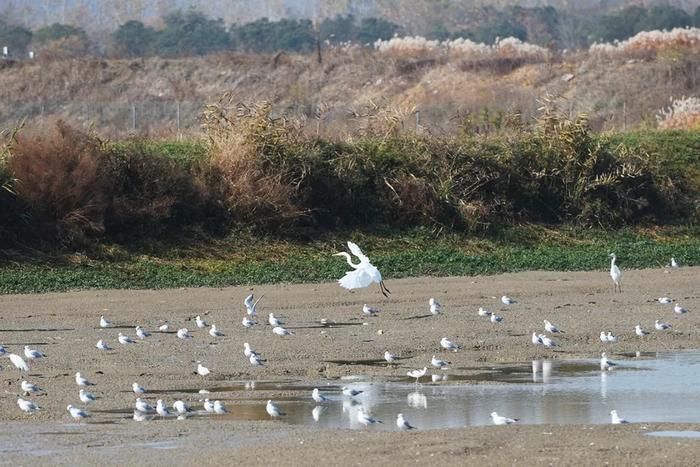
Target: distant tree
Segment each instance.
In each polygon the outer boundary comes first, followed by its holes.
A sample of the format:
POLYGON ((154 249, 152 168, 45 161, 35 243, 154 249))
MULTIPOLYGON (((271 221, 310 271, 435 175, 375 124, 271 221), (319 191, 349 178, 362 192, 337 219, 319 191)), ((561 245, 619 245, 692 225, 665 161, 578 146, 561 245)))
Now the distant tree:
POLYGON ((521 26, 525 31, 526 37, 528 42, 545 46, 559 43, 559 22, 560 20, 558 11, 553 6, 527 8, 517 6, 511 8, 509 13, 513 19, 509 22, 516 27, 521 26))
POLYGON ((75 35, 79 39, 87 43, 87 35, 83 29, 64 24, 54 23, 48 26, 41 28, 35 31, 33 35, 33 42, 40 45, 60 39, 64 39, 75 35))
POLYGON ((466 31, 466 36, 477 42, 481 42, 487 44, 491 44, 495 42, 497 38, 514 37, 524 41, 528 39, 526 30, 524 26, 518 22, 506 17, 504 18, 496 18, 466 31))
POLYGON ((426 34, 426 38, 433 40, 439 40, 441 41, 449 39, 452 35, 449 30, 442 21, 438 21, 432 23, 429 27, 426 34))
POLYGON ((277 22, 270 22, 266 17, 240 26, 232 26, 230 30, 231 37, 238 49, 247 51, 268 53, 283 50, 302 52, 310 52, 315 46, 315 36, 311 21, 305 20, 300 21, 284 19, 277 22))
POLYGON ((664 6, 655 6, 648 11, 647 15, 638 22, 636 28, 636 32, 642 31, 668 29, 679 27, 684 27, 692 25, 693 21, 690 15, 682 9, 675 7, 666 5, 664 6))
POLYGON ((116 55, 124 57, 140 57, 149 55, 153 53, 156 46, 155 42, 157 37, 157 33, 154 29, 147 27, 139 21, 131 20, 121 25, 111 36, 111 44, 112 50, 116 55))
POLYGON ((630 37, 634 35, 639 31, 638 25, 644 21, 648 13, 645 8, 637 6, 631 6, 609 15, 604 15, 599 19, 597 27, 592 31, 590 42, 611 42, 615 40, 622 40, 630 37))
POLYGON ((319 33, 321 40, 328 40, 332 42, 345 42, 354 40, 357 34, 355 18, 351 15, 345 16, 337 16, 333 19, 327 18, 322 21, 319 26, 319 33))
POLYGON ((400 27, 396 24, 380 18, 364 18, 359 24, 355 40, 360 43, 371 43, 379 39, 385 40, 390 38, 400 31, 400 27))
POLYGON ((698 6, 695 11, 693 17, 693 25, 696 27, 700 27, 700 6, 698 6))
POLYGON ((213 20, 194 10, 190 10, 186 12, 177 11, 167 15, 164 19, 165 27, 157 33, 156 38, 155 50, 158 55, 172 57, 176 56, 201 55, 229 48, 231 43, 222 19, 213 20))
POLYGON ((4 21, 0 20, 0 47, 7 46, 11 54, 16 55, 23 54, 27 48, 32 39, 32 32, 24 27, 7 24, 4 21))

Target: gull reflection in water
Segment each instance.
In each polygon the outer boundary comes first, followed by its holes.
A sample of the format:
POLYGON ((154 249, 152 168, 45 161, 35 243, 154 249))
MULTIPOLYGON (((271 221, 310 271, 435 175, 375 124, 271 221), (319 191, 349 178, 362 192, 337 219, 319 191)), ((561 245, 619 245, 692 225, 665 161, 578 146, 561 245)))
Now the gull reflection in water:
POLYGON ((415 408, 427 408, 427 399, 426 395, 417 391, 407 394, 407 402, 410 407, 415 408))
POLYGON ((312 411, 312 416, 315 422, 318 422, 321 416, 326 410, 326 408, 322 406, 315 406, 313 410, 312 411))
POLYGON ((552 367, 552 361, 548 360, 543 360, 542 363, 542 369, 543 383, 549 383, 551 379, 552 367))
POLYGON ((433 383, 444 381, 447 381, 448 379, 448 375, 446 374, 441 375, 439 374, 433 374, 431 377, 433 383))
POLYGON ((600 375, 601 375, 600 384, 600 390, 601 398, 606 399, 607 397, 607 380, 608 376, 607 372, 601 372, 600 375))
POLYGON ((533 360, 532 363, 532 380, 534 383, 538 382, 538 373, 541 369, 541 361, 539 360, 533 360))

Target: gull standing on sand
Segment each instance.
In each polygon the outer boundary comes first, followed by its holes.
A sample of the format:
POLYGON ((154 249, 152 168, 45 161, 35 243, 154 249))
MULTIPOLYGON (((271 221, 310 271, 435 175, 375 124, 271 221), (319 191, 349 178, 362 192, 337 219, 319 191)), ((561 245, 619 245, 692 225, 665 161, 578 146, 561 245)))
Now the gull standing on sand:
POLYGON ((503 317, 501 316, 499 316, 494 313, 492 313, 490 317, 490 321, 495 324, 499 323, 503 321, 503 317))
POLYGON ((13 365, 21 372, 27 372, 29 371, 29 367, 27 363, 19 355, 15 354, 10 354, 8 357, 13 365))
POLYGON ((135 342, 128 336, 124 335, 120 332, 118 335, 118 339, 119 343, 125 345, 132 344, 135 342))
POLYGON ((45 357, 45 355, 41 352, 37 350, 33 349, 32 350, 29 346, 25 345, 24 348, 24 354, 27 359, 32 360, 40 359, 45 357))
POLYGON ((362 310, 364 315, 369 316, 374 316, 380 311, 379 309, 370 307, 366 304, 364 304, 362 310))
POLYGON ((492 312, 488 310, 483 308, 484 307, 479 307, 478 311, 478 315, 482 317, 488 317, 492 315, 492 312))
POLYGON ((250 355, 249 360, 250 363, 255 366, 263 366, 263 362, 267 361, 262 359, 259 354, 254 353, 250 355))
POLYGON ((257 322, 251 319, 250 320, 247 316, 242 319, 242 325, 246 328, 250 328, 255 325, 257 324, 257 322))
POLYGON ((610 370, 614 367, 618 365, 617 364, 609 360, 605 352, 604 351, 601 355, 600 363, 600 367, 602 371, 610 370))
POLYGON ((670 267, 673 268, 678 268, 680 267, 678 263, 675 259, 674 257, 671 258, 670 267))
POLYGON ((635 326, 635 332, 637 336, 642 337, 649 334, 650 333, 642 329, 640 324, 639 324, 635 326))
POLYGON ((675 304, 674 308, 674 312, 677 314, 683 314, 688 313, 688 309, 683 307, 678 304, 675 304))
POLYGON ((564 333, 564 331, 562 331, 557 327, 549 322, 548 320, 544 320, 545 330, 546 332, 553 333, 564 333))
POLYGON ((181 415, 186 414, 186 413, 191 411, 190 407, 184 402, 182 400, 178 400, 173 403, 173 408, 181 415))
POLYGON ((342 392, 345 396, 350 397, 354 397, 358 395, 363 393, 365 391, 360 390, 356 390, 351 388, 346 387, 342 387, 342 392))
POLYGON ((441 347, 447 350, 451 350, 455 352, 457 352, 461 347, 455 343, 451 341, 446 337, 443 337, 440 342, 441 347))
POLYGON ((21 410, 28 413, 32 413, 40 409, 40 407, 33 402, 28 400, 24 400, 24 399, 18 397, 17 402, 18 405, 21 410))
POLYGON ((433 354, 431 361, 431 365, 436 368, 443 370, 448 370, 447 366, 452 363, 436 358, 435 354, 434 356, 433 354))
POLYGON ((657 299, 660 304, 669 304, 673 303, 674 300, 672 298, 666 297, 661 297, 657 299))
POLYGON ((210 374, 210 370, 199 362, 198 361, 197 372, 200 376, 206 376, 210 374))
POLYGON ((358 410, 357 416, 357 420, 358 422, 366 427, 372 424, 376 424, 377 423, 382 424, 383 422, 377 419, 372 417, 368 414, 367 413, 362 408, 358 410))
POLYGON ((257 355, 257 352, 252 348, 248 342, 245 342, 244 345, 244 353, 245 357, 249 358, 253 355, 257 355))
POLYGON ((145 401, 140 398, 137 398, 135 404, 135 409, 140 412, 145 413, 152 413, 154 412, 154 408, 149 404, 145 401))
POLYGON ((277 335, 281 336, 294 335, 295 333, 283 327, 279 326, 273 328, 272 332, 277 335))
POLYGON ((205 320, 203 320, 198 314, 195 318, 195 322, 197 327, 201 329, 202 329, 208 326, 208 322, 207 324, 205 320))
POLYGON ((659 322, 659 320, 655 320, 655 329, 658 330, 667 330, 671 329, 672 326, 668 324, 659 322))
POLYGON ((67 410, 70 414, 73 419, 79 420, 90 417, 89 413, 79 408, 75 407, 72 405, 67 405, 67 410))
POLYGON ((112 322, 103 316, 100 317, 100 322, 99 324, 101 328, 106 328, 112 326, 112 322))
POLYGON ((132 391, 136 394, 144 394, 147 392, 146 389, 142 386, 135 382, 133 383, 132 384, 132 391))
POLYGON ((162 417, 167 417, 171 415, 168 406, 164 403, 162 399, 158 399, 157 402, 156 409, 156 413, 162 417))
POLYGON ((35 384, 27 382, 28 381, 23 380, 21 383, 21 388, 25 395, 30 395, 28 394, 34 393, 43 392, 43 389, 42 389, 35 384))
POLYGON ((169 327, 169 325, 167 323, 160 325, 159 330, 160 332, 164 332, 168 331, 169 327))
POLYGON ((80 401, 86 404, 88 404, 95 401, 96 397, 91 393, 82 389, 80 389, 79 394, 80 401))
POLYGON ((501 302, 505 305, 509 305, 516 304, 519 302, 505 295, 504 294, 501 298, 501 302))
POLYGON ((392 363, 396 362, 397 359, 396 356, 388 351, 385 351, 384 358, 388 363, 392 363))
POLYGON ((284 323, 285 322, 275 317, 273 313, 269 313, 268 322, 271 326, 275 327, 279 327, 283 325, 284 323))
POLYGON ((286 415, 280 408, 279 406, 272 402, 272 400, 268 400, 266 406, 266 410, 268 414, 272 417, 278 417, 286 415))
POLYGON ((541 340, 544 347, 548 348, 552 348, 557 346, 556 342, 551 339, 545 335, 543 334, 538 335, 538 336, 541 340))
POLYGON ((608 257, 612 259, 611 260, 610 275, 614 284, 614 292, 621 292, 621 272, 619 268, 616 264, 616 257, 615 253, 611 253, 608 257))
POLYGON ((96 348, 98 348, 100 350, 106 350, 104 351, 112 350, 111 347, 107 346, 109 345, 101 339, 96 343, 96 348))
POLYGON ((427 367, 425 367, 421 370, 412 370, 407 372, 407 376, 411 377, 416 379, 416 383, 418 383, 419 379, 425 375, 427 371, 427 367))
POLYGON ((188 339, 192 337, 189 333, 188 329, 186 328, 182 328, 177 331, 177 337, 180 339, 188 339))
POLYGON ((214 409, 214 413, 219 414, 224 414, 228 413, 228 411, 224 403, 218 400, 216 400, 213 407, 214 409))
POLYGON ((610 413, 611 417, 611 424, 625 424, 629 423, 628 421, 620 417, 619 416, 616 410, 612 410, 610 413))
POLYGON ((217 328, 216 324, 212 324, 209 330, 209 335, 214 338, 223 337, 225 336, 225 334, 217 328))
POLYGON ((608 331, 606 337, 607 342, 612 343, 617 343, 619 340, 619 336, 616 336, 611 333, 613 332, 608 331))
POLYGON ((518 419, 509 418, 507 417, 498 415, 497 412, 492 412, 490 415, 494 424, 497 425, 507 425, 517 423, 518 419))
POLYGON ((535 332, 532 333, 531 342, 535 345, 543 345, 543 341, 542 340, 535 332))
POLYGON ((321 395, 318 389, 319 388, 314 388, 312 392, 312 399, 317 403, 323 403, 328 401, 328 400, 325 396, 321 395))
POLYGON ((83 377, 82 377, 80 372, 76 372, 75 377, 76 384, 83 387, 90 386, 94 386, 95 384, 91 382, 87 379, 83 377))
POLYGON ((434 315, 438 315, 442 313, 443 307, 436 299, 430 297, 429 302, 429 309, 431 314, 434 315))
POLYGON ((142 340, 146 338, 151 336, 151 334, 144 329, 144 328, 140 326, 136 326, 135 330, 136 332, 137 337, 142 340))
POLYGON ((349 290, 367 287, 375 282, 379 283, 381 292, 386 298, 391 293, 384 284, 381 273, 376 267, 371 264, 369 259, 355 243, 348 241, 347 244, 351 253, 359 259, 359 263, 353 264, 351 255, 345 252, 336 253, 335 256, 341 256, 345 257, 347 262, 354 270, 347 273, 337 282, 343 287, 349 290))
POLYGON ((409 423, 404 417, 402 413, 397 414, 397 419, 396 424, 398 428, 405 431, 410 430, 412 430, 417 429, 409 423))

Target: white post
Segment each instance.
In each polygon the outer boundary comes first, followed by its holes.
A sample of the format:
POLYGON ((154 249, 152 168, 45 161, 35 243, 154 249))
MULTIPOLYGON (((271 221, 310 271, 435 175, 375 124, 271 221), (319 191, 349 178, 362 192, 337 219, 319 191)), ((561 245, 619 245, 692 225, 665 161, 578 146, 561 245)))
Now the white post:
POLYGON ((4 57, 8 57, 9 55, 9 50, 7 46, 3 46, 2 52, 4 57))

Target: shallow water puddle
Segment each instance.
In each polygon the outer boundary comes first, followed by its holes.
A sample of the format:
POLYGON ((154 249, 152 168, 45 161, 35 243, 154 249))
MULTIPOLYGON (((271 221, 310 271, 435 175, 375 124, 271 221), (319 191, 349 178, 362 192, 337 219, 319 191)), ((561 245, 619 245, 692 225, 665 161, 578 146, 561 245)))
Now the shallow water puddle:
POLYGON ((687 430, 689 431, 659 431, 646 433, 647 436, 658 437, 685 438, 695 438, 700 439, 700 431, 693 431, 687 430))
MULTIPOLYGON (((419 384, 400 381, 377 382, 349 379, 331 388, 319 386, 330 402, 318 405, 311 400, 310 395, 286 401, 280 398, 279 405, 288 414, 278 420, 286 423, 331 427, 364 428, 357 421, 358 411, 364 410, 385 423, 371 429, 395 430, 396 415, 401 412, 414 425, 422 429, 488 425, 492 423, 489 414, 494 411, 520 420, 525 424, 602 424, 610 422, 609 411, 614 409, 630 422, 663 422, 700 423, 700 351, 659 354, 653 359, 615 360, 620 366, 613 371, 600 372, 597 361, 563 361, 537 360, 525 365, 510 365, 470 375, 433 371, 441 376, 447 375, 447 380, 433 383, 427 374, 419 384), (342 384, 365 392, 352 399, 342 396, 337 389, 342 384), (464 384, 465 381, 476 381, 483 384, 464 384), (510 383, 506 384, 488 384, 489 382, 510 383)), ((269 420, 262 404, 234 404, 229 406, 232 414, 216 417, 220 420, 240 419, 253 420, 269 420)))

